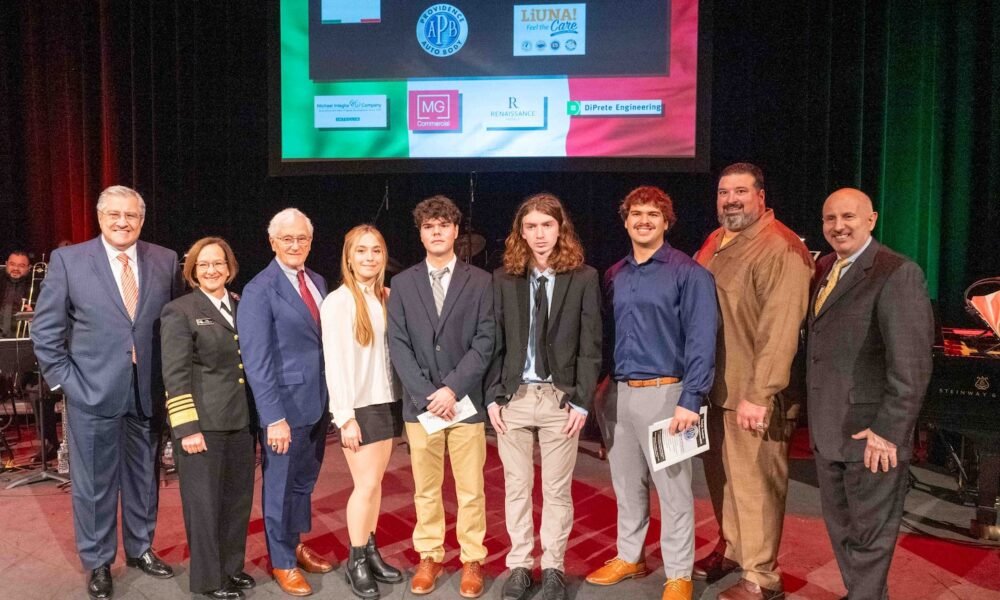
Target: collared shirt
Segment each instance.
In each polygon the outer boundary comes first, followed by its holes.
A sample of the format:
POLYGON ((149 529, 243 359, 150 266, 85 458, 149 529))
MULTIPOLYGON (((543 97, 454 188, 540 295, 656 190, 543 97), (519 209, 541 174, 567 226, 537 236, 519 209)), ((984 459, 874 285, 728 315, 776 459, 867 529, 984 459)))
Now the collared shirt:
POLYGON ((722 241, 725 231, 721 228, 710 234, 694 259, 711 272, 715 280, 723 327, 717 340, 716 357, 719 366, 710 396, 713 404, 735 411, 742 400, 768 407, 776 395, 788 386, 792 362, 798 347, 799 333, 809 302, 809 287, 813 270, 813 260, 798 236, 775 218, 772 210, 768 209, 752 224, 723 246, 722 241))
MULTIPOLYGON (((448 269, 447 273, 441 277, 441 285, 444 291, 445 296, 447 296, 448 289, 457 264, 457 255, 454 255, 444 268, 448 269)), ((428 279, 433 287, 434 280, 430 275, 431 271, 438 270, 432 266, 428 259, 424 261, 428 271, 428 279)))
POLYGON ((870 245, 874 237, 870 236, 869 237, 863 246, 853 254, 846 258, 846 263, 841 268, 839 275, 842 279, 853 264, 870 245))
MULTIPOLYGON (((276 258, 275 260, 291 284, 294 290, 299 293, 301 298, 301 292, 299 291, 298 270, 289 267, 276 258)), ((306 273, 305 279, 307 287, 312 295, 317 307, 321 308, 323 300, 322 296, 310 276, 306 273)))
POLYGON ((682 379, 682 392, 678 405, 697 413, 713 382, 718 314, 715 284, 711 274, 689 257, 665 243, 648 261, 638 264, 632 253, 609 269, 606 275, 608 302, 613 311, 614 337, 614 377, 616 381, 641 380, 672 376, 682 379))
POLYGON ((547 313, 550 311, 554 286, 555 272, 550 268, 540 273, 537 268, 533 268, 529 280, 529 331, 525 365, 522 374, 522 382, 526 383, 545 382, 552 382, 551 374, 544 379, 539 377, 535 370, 535 345, 530 341, 535 339, 536 331, 535 312, 534 308, 537 291, 540 286, 538 278, 542 276, 546 277, 545 285, 548 303, 547 313))
POLYGON ((101 235, 101 241, 107 254, 111 269, 119 292, 124 302, 124 296, 121 278, 123 266, 118 257, 123 251, 128 256, 129 260, 129 265, 135 278, 137 289, 142 290, 140 278, 139 267, 137 259, 137 248, 135 243, 124 251, 115 248, 101 235))
POLYGON ((232 310, 232 306, 230 302, 228 291, 224 290, 224 294, 221 299, 211 295, 201 288, 197 289, 206 296, 215 308, 217 308, 222 315, 231 326, 235 327, 232 310), (223 308, 224 305, 226 309, 223 308))

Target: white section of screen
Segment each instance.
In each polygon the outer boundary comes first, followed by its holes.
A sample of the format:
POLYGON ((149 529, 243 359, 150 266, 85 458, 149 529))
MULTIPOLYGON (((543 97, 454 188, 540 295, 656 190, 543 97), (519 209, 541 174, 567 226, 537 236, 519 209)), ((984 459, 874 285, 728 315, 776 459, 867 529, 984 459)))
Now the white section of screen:
POLYGON ((568 78, 553 78, 458 80, 454 79, 409 81, 407 90, 442 90, 457 89, 460 95, 461 123, 459 131, 449 132, 408 132, 410 156, 416 158, 505 157, 566 157, 566 139, 569 128, 569 119, 566 109, 569 93, 568 78), (537 107, 540 98, 545 98, 547 110, 543 128, 538 127, 538 119, 531 117, 525 118, 521 124, 513 123, 507 127, 526 127, 521 129, 489 129, 497 124, 497 120, 490 112, 508 110, 511 98, 532 99, 527 105, 537 107))
POLYGON ((322 0, 321 7, 321 22, 326 23, 339 22, 344 24, 351 23, 360 23, 364 21, 380 21, 381 7, 381 0, 322 0))

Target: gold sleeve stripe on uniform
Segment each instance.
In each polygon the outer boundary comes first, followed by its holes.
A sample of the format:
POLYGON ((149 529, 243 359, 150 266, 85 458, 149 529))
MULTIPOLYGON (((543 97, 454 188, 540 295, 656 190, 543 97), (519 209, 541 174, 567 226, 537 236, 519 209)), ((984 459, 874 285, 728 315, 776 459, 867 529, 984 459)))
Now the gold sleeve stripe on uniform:
POLYGON ((183 394, 167 399, 166 404, 168 408, 174 405, 185 401, 189 401, 193 400, 193 396, 190 394, 183 394))
POLYGON ((175 428, 181 425, 199 420, 195 407, 191 407, 176 411, 170 413, 169 418, 171 427, 175 428))

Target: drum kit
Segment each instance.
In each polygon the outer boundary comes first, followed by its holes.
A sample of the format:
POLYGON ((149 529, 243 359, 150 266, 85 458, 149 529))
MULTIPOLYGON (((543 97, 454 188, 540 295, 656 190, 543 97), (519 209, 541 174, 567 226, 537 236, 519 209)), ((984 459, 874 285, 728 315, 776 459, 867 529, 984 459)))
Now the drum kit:
POLYGON ((63 410, 63 439, 57 453, 59 460, 59 474, 48 469, 50 456, 45 447, 45 411, 42 403, 57 401, 41 376, 34 353, 30 333, 34 305, 39 284, 47 273, 47 263, 39 262, 32 265, 29 293, 27 298, 22 299, 20 310, 13 313, 11 321, 15 323, 14 338, 0 339, 0 455, 7 453, 0 466, 0 470, 22 470, 22 466, 15 465, 14 453, 7 436, 13 425, 13 430, 20 439, 18 407, 31 401, 35 417, 36 439, 41 449, 39 453, 41 465, 38 469, 10 482, 5 489, 10 489, 40 481, 53 480, 65 485, 71 481, 61 473, 68 473, 68 451, 66 439, 68 432, 65 414, 63 410))

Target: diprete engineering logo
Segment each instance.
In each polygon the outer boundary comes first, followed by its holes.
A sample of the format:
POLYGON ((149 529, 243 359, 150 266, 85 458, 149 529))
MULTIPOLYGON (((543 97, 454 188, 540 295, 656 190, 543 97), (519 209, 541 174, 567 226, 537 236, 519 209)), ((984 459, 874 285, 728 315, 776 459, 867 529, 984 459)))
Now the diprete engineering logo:
POLYGON ((468 37, 469 27, 465 15, 453 5, 441 3, 430 6, 418 18, 416 29, 417 40, 424 51, 434 56, 441 57, 446 57, 456 53, 463 47, 468 37))
POLYGON ((413 131, 456 131, 460 129, 460 96, 458 90, 410 90, 408 98, 409 109, 408 114, 409 129, 413 131))

